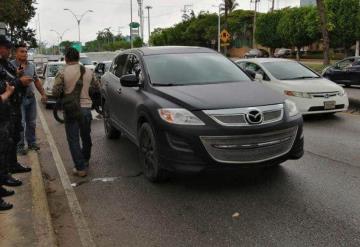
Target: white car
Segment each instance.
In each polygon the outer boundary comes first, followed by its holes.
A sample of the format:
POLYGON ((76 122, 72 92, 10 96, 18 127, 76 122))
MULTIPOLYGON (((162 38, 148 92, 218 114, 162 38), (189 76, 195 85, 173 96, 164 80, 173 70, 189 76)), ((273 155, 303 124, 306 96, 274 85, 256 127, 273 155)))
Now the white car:
POLYGON ((53 96, 52 92, 54 84, 55 77, 59 70, 65 66, 65 62, 50 62, 45 65, 45 66, 43 75, 39 78, 43 80, 43 87, 48 98, 48 100, 45 104, 48 106, 56 103, 56 99, 53 96))
POLYGON ((255 59, 243 59, 235 61, 237 64, 256 80, 268 86, 274 90, 279 92, 284 95, 289 99, 296 103, 299 110, 303 115, 310 114, 336 113, 337 112, 346 111, 349 105, 349 101, 346 93, 342 87, 324 78, 304 65, 298 62, 292 60, 275 58, 259 58, 255 59))
POLYGON ((87 68, 91 69, 90 70, 94 71, 96 64, 95 66, 93 62, 90 58, 83 54, 80 54, 80 58, 79 62, 87 68))

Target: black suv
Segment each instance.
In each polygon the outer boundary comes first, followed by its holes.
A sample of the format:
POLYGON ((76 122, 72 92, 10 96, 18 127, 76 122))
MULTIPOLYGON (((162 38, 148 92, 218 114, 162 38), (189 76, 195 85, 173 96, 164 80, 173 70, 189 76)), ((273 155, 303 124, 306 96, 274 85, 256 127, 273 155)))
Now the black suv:
POLYGON ((186 171, 197 172, 207 168, 269 166, 275 166, 289 159, 300 159, 303 154, 303 141, 302 118, 294 103, 259 83, 251 80, 235 63, 218 53, 206 48, 192 47, 150 47, 124 51, 115 58, 109 71, 102 78, 102 90, 105 132, 108 138, 119 138, 121 133, 129 138, 139 147, 140 159, 143 166, 144 174, 151 181, 159 181, 164 179, 172 172, 186 171))

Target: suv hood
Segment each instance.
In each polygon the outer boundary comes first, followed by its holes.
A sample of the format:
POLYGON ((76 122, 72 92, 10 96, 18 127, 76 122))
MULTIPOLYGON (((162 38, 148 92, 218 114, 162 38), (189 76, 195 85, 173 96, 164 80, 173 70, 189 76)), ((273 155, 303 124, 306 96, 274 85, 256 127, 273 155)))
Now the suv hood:
POLYGON ((236 108, 267 105, 283 103, 285 98, 278 93, 264 86, 257 82, 236 82, 232 83, 225 83, 201 85, 178 86, 164 87, 154 87, 155 93, 177 104, 190 110, 204 110, 223 109, 236 108))
POLYGON ((293 80, 286 80, 280 81, 289 88, 286 90, 290 90, 304 92, 315 92, 317 93, 322 92, 326 92, 343 91, 342 87, 333 82, 330 81, 324 78, 316 78, 318 79, 313 79, 293 80))

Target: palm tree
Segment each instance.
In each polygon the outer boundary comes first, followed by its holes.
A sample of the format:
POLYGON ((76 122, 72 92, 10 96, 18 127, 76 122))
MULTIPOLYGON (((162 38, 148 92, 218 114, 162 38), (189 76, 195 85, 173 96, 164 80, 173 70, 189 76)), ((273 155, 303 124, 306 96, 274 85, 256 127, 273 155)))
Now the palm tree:
POLYGON ((237 4, 236 0, 223 0, 224 4, 224 6, 222 9, 222 11, 226 12, 225 13, 226 16, 227 14, 233 12, 238 6, 238 2, 237 4))
POLYGON ((329 35, 327 27, 328 25, 327 21, 327 17, 325 7, 324 0, 316 0, 317 2, 317 7, 320 18, 321 30, 323 39, 324 51, 324 58, 323 62, 325 66, 326 65, 330 64, 329 47, 330 42, 329 35))

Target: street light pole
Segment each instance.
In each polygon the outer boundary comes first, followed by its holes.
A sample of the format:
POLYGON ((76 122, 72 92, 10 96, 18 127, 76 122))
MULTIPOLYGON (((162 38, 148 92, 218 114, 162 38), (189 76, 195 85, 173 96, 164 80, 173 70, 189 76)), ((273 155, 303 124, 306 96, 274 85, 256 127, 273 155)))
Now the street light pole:
MULTIPOLYGON (((355 56, 359 56, 359 55, 360 51, 359 53, 360 47, 360 40, 357 40, 356 43, 356 49, 355 56)), ((359 8, 360 6, 360 0, 359 1, 359 8)), ((359 33, 358 35, 360 35, 359 33)))
POLYGON ((256 37, 255 39, 256 26, 257 10, 257 3, 261 1, 259 0, 251 0, 251 2, 255 2, 255 9, 254 16, 253 31, 253 48, 256 48, 256 37))
POLYGON ((88 13, 92 13, 94 12, 93 10, 89 10, 85 11, 79 18, 74 12, 67 8, 64 9, 65 11, 69 11, 74 17, 75 18, 78 25, 78 42, 81 43, 80 29, 80 25, 81 21, 86 14, 88 13))
POLYGON ((212 6, 214 7, 218 7, 218 37, 217 42, 218 40, 218 45, 217 49, 220 54, 221 50, 221 39, 220 41, 221 35, 221 8, 224 7, 224 4, 219 4, 218 6, 214 5, 212 6))
POLYGON ((153 7, 149 6, 144 7, 147 9, 148 13, 148 46, 150 46, 150 9, 153 9, 151 8, 153 7))

